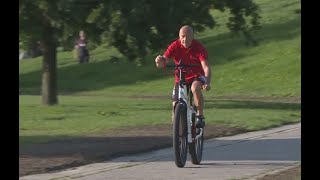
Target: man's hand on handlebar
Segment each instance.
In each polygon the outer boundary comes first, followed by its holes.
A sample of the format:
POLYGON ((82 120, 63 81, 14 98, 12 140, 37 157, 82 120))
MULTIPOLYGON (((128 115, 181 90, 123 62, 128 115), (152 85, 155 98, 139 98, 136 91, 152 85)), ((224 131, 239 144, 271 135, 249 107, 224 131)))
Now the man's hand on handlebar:
POLYGON ((158 55, 155 59, 156 65, 158 68, 163 68, 165 66, 166 62, 165 56, 164 58, 162 55, 158 55))
POLYGON ((205 84, 202 86, 202 89, 206 90, 204 91, 209 91, 211 89, 210 84, 205 84))

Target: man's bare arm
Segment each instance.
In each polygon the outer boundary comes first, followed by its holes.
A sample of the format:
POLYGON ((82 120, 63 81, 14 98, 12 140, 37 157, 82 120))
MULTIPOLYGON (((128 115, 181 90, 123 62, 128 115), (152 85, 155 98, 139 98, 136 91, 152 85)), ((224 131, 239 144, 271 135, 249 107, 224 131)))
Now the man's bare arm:
POLYGON ((206 90, 210 90, 211 76, 211 68, 208 62, 209 61, 201 61, 201 64, 205 74, 206 82, 206 83, 203 88, 206 90))

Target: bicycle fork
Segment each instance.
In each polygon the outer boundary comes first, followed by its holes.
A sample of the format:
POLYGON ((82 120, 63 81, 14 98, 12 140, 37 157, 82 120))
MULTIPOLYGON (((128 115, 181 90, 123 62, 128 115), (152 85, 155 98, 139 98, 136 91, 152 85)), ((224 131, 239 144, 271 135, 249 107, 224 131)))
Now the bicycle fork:
POLYGON ((200 132, 193 140, 192 135, 192 131, 191 133, 192 128, 192 126, 191 128, 193 122, 192 121, 192 114, 195 113, 196 115, 196 112, 192 106, 187 103, 187 97, 185 95, 187 91, 186 86, 184 85, 180 85, 179 90, 179 96, 178 94, 179 103, 184 104, 187 110, 187 130, 188 128, 187 135, 187 140, 189 144, 193 142, 195 140, 202 136, 203 130, 203 128, 200 128, 200 132))
POLYGON ((192 113, 195 113, 194 109, 188 104, 187 105, 187 120, 188 124, 187 122, 188 129, 188 133, 187 137, 188 143, 192 143, 193 141, 191 132, 192 120, 192 113))

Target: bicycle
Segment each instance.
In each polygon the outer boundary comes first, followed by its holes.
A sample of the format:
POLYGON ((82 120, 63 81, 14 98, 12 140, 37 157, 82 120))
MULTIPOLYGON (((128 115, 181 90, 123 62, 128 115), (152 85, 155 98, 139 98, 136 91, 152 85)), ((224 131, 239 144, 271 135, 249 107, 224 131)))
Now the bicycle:
POLYGON ((179 74, 179 81, 178 100, 174 106, 174 112, 173 135, 173 146, 175 158, 175 163, 177 167, 184 167, 186 163, 187 157, 187 150, 189 146, 189 152, 191 156, 191 160, 193 164, 200 164, 202 159, 204 134, 204 128, 196 128, 195 123, 196 111, 197 111, 195 106, 193 103, 193 96, 190 85, 186 86, 185 75, 185 68, 199 65, 191 65, 181 64, 181 60, 177 65, 166 65, 166 67, 174 67, 178 70, 179 74))

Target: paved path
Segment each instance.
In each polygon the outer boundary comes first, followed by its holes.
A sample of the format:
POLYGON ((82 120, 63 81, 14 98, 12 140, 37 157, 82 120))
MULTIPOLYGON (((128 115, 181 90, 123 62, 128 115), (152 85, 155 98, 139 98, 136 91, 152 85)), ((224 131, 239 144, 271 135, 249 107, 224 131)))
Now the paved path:
POLYGON ((92 164, 55 173, 33 175, 21 177, 20 180, 45 180, 49 179, 60 180, 74 179, 81 180, 121 180, 125 179, 136 180, 182 180, 192 180, 196 179, 207 180, 249 179, 254 179, 271 172, 275 172, 284 169, 295 166, 301 162, 301 123, 267 130, 247 133, 238 135, 207 140, 205 141, 203 159, 201 165, 193 165, 188 158, 185 168, 177 168, 174 163, 172 148, 168 148, 133 156, 122 157, 106 162, 92 164))

